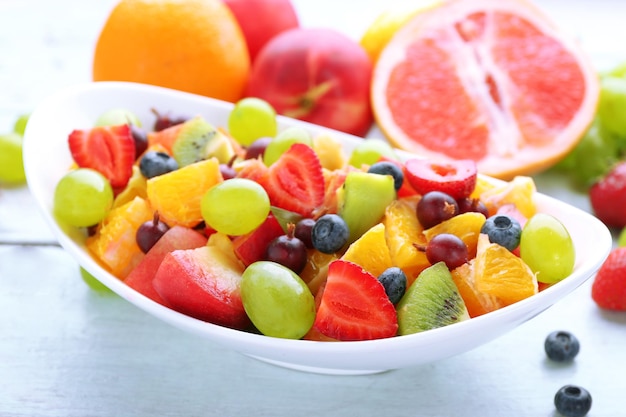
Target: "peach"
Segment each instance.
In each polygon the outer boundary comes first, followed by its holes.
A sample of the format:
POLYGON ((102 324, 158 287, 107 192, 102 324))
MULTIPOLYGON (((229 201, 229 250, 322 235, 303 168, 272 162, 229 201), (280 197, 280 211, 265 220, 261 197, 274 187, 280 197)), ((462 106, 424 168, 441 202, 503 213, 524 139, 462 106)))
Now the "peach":
POLYGON ((229 7, 239 24, 246 40, 251 61, 253 62, 260 49, 272 38, 282 32, 289 29, 299 27, 299 22, 298 17, 294 8, 290 0, 223 0, 225 4, 229 7))
POLYGON ((369 97, 369 92, 372 73, 372 64, 364 49, 355 41, 343 34, 334 30, 325 28, 295 28, 281 33, 268 42, 257 56, 253 64, 246 95, 258 97, 268 101, 274 108, 280 114, 360 136, 365 135, 372 125, 373 120, 369 97))

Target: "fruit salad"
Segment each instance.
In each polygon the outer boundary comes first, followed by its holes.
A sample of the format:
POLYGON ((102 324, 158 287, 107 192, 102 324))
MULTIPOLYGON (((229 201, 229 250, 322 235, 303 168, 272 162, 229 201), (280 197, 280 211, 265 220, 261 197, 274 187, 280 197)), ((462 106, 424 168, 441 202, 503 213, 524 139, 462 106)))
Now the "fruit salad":
POLYGON ((480 316, 527 298, 571 275, 575 261, 575 247, 564 225, 552 215, 538 211, 534 201, 536 190, 532 177, 519 176, 507 183, 479 175, 474 161, 439 162, 400 154, 380 139, 364 139, 348 151, 331 131, 314 136, 300 125, 279 130, 275 111, 265 101, 246 98, 235 104, 226 126, 215 126, 201 115, 180 115, 156 110, 152 127, 143 126, 129 110, 111 108, 90 126, 81 126, 68 133, 68 144, 74 163, 56 185, 53 211, 59 223, 84 230, 87 250, 104 269, 152 301, 199 320, 272 337, 321 341, 351 341, 387 338, 421 332, 480 316))

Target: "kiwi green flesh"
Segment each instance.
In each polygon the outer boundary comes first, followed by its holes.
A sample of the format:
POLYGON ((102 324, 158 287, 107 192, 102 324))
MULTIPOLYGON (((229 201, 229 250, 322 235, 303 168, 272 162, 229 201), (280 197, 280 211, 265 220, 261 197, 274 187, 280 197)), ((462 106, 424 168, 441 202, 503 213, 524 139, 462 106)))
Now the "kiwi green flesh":
POLYGON ((173 158, 178 162, 180 167, 186 166, 203 160, 207 158, 207 146, 217 134, 217 130, 202 118, 197 117, 187 122, 181 130, 177 138, 172 147, 173 158))
POLYGON ((460 295, 449 271, 445 263, 439 262, 425 269, 408 289, 406 293, 397 305, 398 319, 398 334, 403 335, 415 333, 441 327, 468 319, 469 315, 464 302, 460 295))

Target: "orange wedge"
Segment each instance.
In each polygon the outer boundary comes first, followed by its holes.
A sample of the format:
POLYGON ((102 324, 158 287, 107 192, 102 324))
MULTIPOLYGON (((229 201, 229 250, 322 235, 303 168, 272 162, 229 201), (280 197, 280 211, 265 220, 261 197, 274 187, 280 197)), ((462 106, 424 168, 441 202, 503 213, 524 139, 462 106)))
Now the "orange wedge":
POLYGON ((355 263, 376 277, 377 277, 388 268, 393 266, 389 249, 386 242, 385 231, 385 226, 382 222, 371 228, 358 239, 350 245, 341 259, 355 263))
POLYGON ((593 120, 599 96, 598 77, 585 53, 574 39, 558 29, 544 14, 525 0, 450 0, 414 15, 393 37, 380 52, 373 75, 371 97, 377 123, 390 141, 398 147, 435 160, 472 159, 477 162, 479 172, 507 180, 519 174, 529 175, 555 164, 576 145, 593 120))
POLYGON ((458 267, 451 271, 451 275, 453 280, 456 285, 459 292, 464 301, 470 317, 476 317, 498 309, 505 305, 495 296, 478 291, 475 284, 474 267, 474 260, 473 260, 458 267))
POLYGON ((407 275, 408 286, 415 280, 421 271, 431 265, 427 259, 425 252, 417 249, 416 245, 423 246, 427 243, 423 233, 423 228, 417 219, 416 212, 416 208, 419 197, 411 197, 393 201, 386 209, 385 215, 383 221, 385 228, 386 239, 393 265, 399 267, 407 275))
POLYGON ((474 284, 477 291, 496 297, 505 304, 511 304, 532 296, 538 292, 538 283, 535 275, 530 268, 523 260, 502 246, 494 243, 490 243, 487 235, 481 234, 479 238, 478 252, 474 262, 474 284))
POLYGON ((151 178, 147 182, 147 195, 151 205, 159 214, 162 220, 171 226, 176 224, 186 227, 194 227, 203 221, 201 210, 201 200, 205 193, 214 185, 223 180, 219 167, 218 159, 213 158, 188 165, 171 172, 151 178))

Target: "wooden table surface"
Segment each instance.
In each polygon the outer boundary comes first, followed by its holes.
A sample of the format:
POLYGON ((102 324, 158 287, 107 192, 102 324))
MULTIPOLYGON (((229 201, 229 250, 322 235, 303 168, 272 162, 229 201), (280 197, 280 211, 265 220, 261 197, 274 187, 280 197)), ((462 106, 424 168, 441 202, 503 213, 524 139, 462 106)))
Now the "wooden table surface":
MULTIPOLYGON (((431 364, 367 376, 330 376, 304 373, 280 368, 243 356, 160 322, 115 295, 102 295, 91 290, 80 280, 78 264, 54 242, 26 188, 0 189, 0 417, 191 416, 482 416, 554 416, 553 396, 562 385, 573 383, 587 388, 593 395, 592 417, 613 417, 626 415, 622 401, 626 387, 626 314, 600 312, 590 298, 590 281, 555 306, 519 328, 473 351, 431 364), (561 366, 546 360, 542 345, 547 334, 558 329, 570 330, 581 339, 581 352, 573 363, 561 366)), ((0 0, 0 131, 9 131, 16 116, 32 110, 42 98, 64 87, 88 80, 93 43, 114 0, 0 0)), ((626 19, 626 1, 536 1, 561 26, 581 41, 600 70, 626 59, 626 47, 621 35, 626 19)), ((362 1, 300 1, 295 0, 303 25, 331 25, 357 38, 372 17, 390 2, 362 1)), ((564 180, 544 175, 535 177, 540 190, 589 211, 587 196, 567 190, 564 180)))

